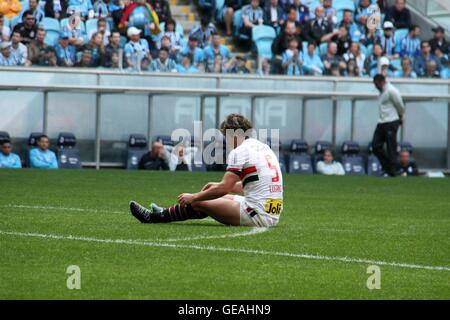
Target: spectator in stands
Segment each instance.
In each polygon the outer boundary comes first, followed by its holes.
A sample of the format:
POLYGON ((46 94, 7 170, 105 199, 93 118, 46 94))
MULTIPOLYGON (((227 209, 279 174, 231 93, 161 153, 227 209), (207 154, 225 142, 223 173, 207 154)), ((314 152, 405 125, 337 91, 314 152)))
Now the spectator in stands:
POLYGON ((315 10, 315 19, 308 21, 305 25, 305 35, 309 41, 313 41, 317 43, 328 42, 330 39, 339 34, 338 31, 333 32, 333 25, 329 23, 328 19, 325 16, 325 12, 323 6, 318 6, 315 10))
POLYGON ((385 19, 385 21, 391 21, 394 25, 396 29, 407 28, 409 29, 411 26, 411 14, 408 8, 406 8, 406 0, 395 0, 395 4, 387 9, 385 19))
POLYGON ((81 22, 82 24, 81 18, 76 14, 75 14, 68 19, 66 24, 61 27, 61 31, 65 33, 69 36, 69 44, 73 46, 78 50, 82 49, 84 45, 84 31, 83 33, 81 22))
POLYGON ((333 6, 333 1, 331 0, 323 0, 323 6, 325 14, 325 17, 330 25, 334 26, 336 25, 338 21, 337 16, 337 12, 335 8, 333 6))
POLYGON ((141 64, 141 71, 145 72, 149 72, 153 71, 151 69, 151 63, 152 61, 148 58, 146 57, 142 59, 141 64))
POLYGON ((356 19, 355 19, 358 24, 363 27, 367 26, 367 22, 369 17, 372 15, 372 11, 370 8, 371 4, 371 0, 359 0, 359 4, 357 6, 355 14, 356 15, 356 19))
POLYGON ((423 77, 430 78, 441 78, 440 70, 440 66, 437 64, 435 60, 428 60, 426 64, 426 71, 423 77))
POLYGON ((339 27, 337 32, 330 41, 337 43, 337 47, 338 49, 337 54, 341 56, 343 56, 350 48, 352 41, 347 28, 348 27, 343 26, 339 27))
POLYGON ((177 32, 176 31, 176 22, 173 18, 168 18, 165 24, 165 28, 162 35, 161 40, 158 47, 159 48, 163 46, 168 47, 170 48, 171 56, 174 55, 178 54, 178 53, 181 49, 182 43, 181 39, 181 35, 177 32), (170 41, 170 46, 166 45, 168 44, 162 45, 161 43, 164 37, 168 37, 170 41))
POLYGON ((17 154, 13 153, 12 152, 12 145, 10 141, 6 140, 7 141, 3 141, 0 147, 0 168, 22 168, 21 160, 19 156, 17 154))
POLYGON ((12 34, 11 39, 11 46, 10 50, 11 52, 11 56, 17 61, 18 65, 23 65, 28 66, 30 65, 30 61, 28 60, 28 56, 27 47, 23 44, 21 42, 21 36, 19 32, 15 30, 12 34))
POLYGON ((31 41, 29 45, 28 46, 28 58, 31 64, 34 65, 42 65, 43 60, 46 60, 46 53, 47 55, 46 48, 49 46, 43 41, 45 40, 46 32, 44 28, 42 27, 38 27, 37 35, 35 40, 31 41))
POLYGON ((147 0, 147 4, 148 3, 152 6, 156 13, 158 17, 160 22, 166 22, 172 17, 171 13, 170 6, 167 0, 147 0))
POLYGON ((292 38, 289 42, 289 48, 283 53, 282 58, 282 64, 285 74, 291 76, 298 76, 304 74, 303 69, 302 53, 299 49, 299 43, 296 38, 292 38))
POLYGON ((294 22, 291 22, 287 21, 284 27, 284 28, 277 36, 274 40, 272 44, 272 52, 274 56, 278 55, 282 55, 285 50, 288 49, 289 43, 290 40, 297 37, 296 34, 296 27, 294 22))
POLYGON ((250 72, 246 65, 248 59, 244 56, 236 56, 236 57, 230 60, 229 66, 227 69, 228 73, 237 74, 249 74, 250 72))
POLYGON ((169 58, 169 51, 166 47, 162 47, 159 52, 159 56, 158 59, 153 60, 151 64, 151 71, 156 72, 176 72, 177 68, 175 61, 169 58))
MULTIPOLYGON (((198 73, 199 71, 196 67, 192 65, 192 56, 190 55, 186 55, 182 57, 181 63, 176 65, 176 71, 180 73, 198 73)), ((212 68, 214 67, 213 65, 212 68)))
POLYGON ((349 33, 350 37, 353 42, 358 42, 362 39, 362 35, 360 30, 358 26, 353 20, 353 11, 349 10, 344 10, 344 13, 342 22, 340 23, 340 27, 346 27, 349 33))
POLYGON ((316 49, 317 47, 315 43, 316 42, 310 42, 308 45, 307 52, 303 53, 303 67, 306 75, 322 75, 324 70, 324 66, 322 61, 316 49))
POLYGON ((415 162, 411 161, 410 154, 411 153, 407 150, 401 150, 399 156, 399 161, 397 164, 397 174, 401 176, 418 176, 419 172, 417 166, 415 162))
POLYGON ((417 56, 414 61, 414 69, 417 74, 419 77, 423 77, 428 76, 427 73, 427 66, 428 62, 432 61, 436 64, 437 71, 440 71, 441 67, 439 59, 432 53, 431 45, 430 45, 429 41, 422 41, 421 46, 421 51, 420 55, 417 56))
POLYGON ((164 47, 168 49, 169 51, 169 57, 174 60, 177 60, 178 53, 179 53, 181 48, 172 46, 172 43, 170 37, 166 35, 163 35, 161 38, 159 45, 158 43, 159 48, 164 47))
POLYGON ((378 6, 380 10, 381 14, 386 14, 387 11, 389 6, 388 4, 388 0, 380 0, 374 1, 372 0, 372 3, 376 2, 376 3, 378 6))
MULTIPOLYGON (((117 31, 113 31, 110 37, 109 43, 105 48, 105 52, 103 60, 102 65, 107 68, 112 67, 113 63, 113 56, 119 60, 119 52, 123 49, 120 43, 120 33, 117 31)), ((116 66, 119 67, 119 65, 116 66)))
POLYGON ((269 0, 267 4, 264 8, 264 24, 274 27, 276 30, 284 25, 285 21, 284 14, 284 12, 282 8, 279 4, 278 0, 269 0))
POLYGON ((169 170, 169 166, 166 159, 167 159, 166 152, 162 143, 158 142, 154 142, 151 147, 151 151, 147 153, 143 156, 139 162, 138 167, 139 169, 148 170, 169 170))
POLYGON ((420 29, 417 25, 412 25, 409 29, 408 35, 401 41, 401 51, 400 53, 402 57, 406 56, 411 58, 413 59, 420 54, 420 52, 421 42, 419 38, 420 34, 420 29))
POLYGON ((435 34, 433 39, 429 41, 433 53, 436 54, 436 50, 438 49, 442 54, 447 55, 449 54, 450 44, 446 39, 445 36, 445 31, 443 27, 439 26, 437 27, 432 29, 432 30, 435 34))
POLYGON ((337 55, 337 44, 334 42, 330 42, 328 45, 327 53, 322 57, 322 59, 324 66, 324 74, 327 75, 332 75, 332 74, 334 70, 334 75, 336 75, 336 67, 337 69, 337 74, 342 75, 346 69, 346 67, 347 67, 345 62, 341 56, 337 55))
POLYGON ((131 27, 127 29, 127 34, 130 41, 125 45, 124 52, 128 69, 135 70, 135 71, 139 69, 143 58, 147 57, 147 58, 151 59, 150 54, 149 46, 147 40, 140 37, 141 31, 135 27, 131 27))
POLYGON ((193 64, 199 69, 203 69, 204 67, 203 65, 205 60, 204 55, 204 51, 197 46, 198 42, 197 38, 192 36, 190 36, 186 47, 182 48, 179 55, 178 59, 181 63, 181 57, 188 54, 192 55, 193 59, 193 64))
POLYGON ((43 7, 44 9, 45 17, 55 18, 55 19, 59 20, 67 15, 67 7, 68 5, 67 0, 42 0, 39 2, 44 3, 43 7))
POLYGON ((71 67, 75 65, 76 61, 76 50, 74 46, 70 44, 70 41, 68 33, 64 31, 60 33, 59 43, 57 44, 55 48, 58 66, 69 67, 71 67))
POLYGON ((50 46, 47 46, 45 50, 45 54, 41 60, 39 61, 39 65, 42 66, 56 67, 58 66, 57 62, 57 58, 55 48, 50 46))
POLYGON ((243 24, 242 28, 240 32, 246 35, 250 38, 252 37, 252 28, 258 25, 262 25, 264 20, 263 19, 264 15, 263 11, 259 5, 260 0, 250 0, 250 4, 243 7, 242 10, 242 14, 243 24))
POLYGON ((417 78, 417 75, 412 66, 412 62, 410 58, 408 57, 404 57, 403 59, 402 57, 401 65, 402 69, 401 70, 397 70, 394 74, 394 77, 401 78, 417 78))
POLYGON ((202 49, 206 48, 209 44, 210 38, 213 33, 216 33, 216 28, 213 23, 210 22, 209 17, 204 17, 201 18, 201 20, 200 25, 194 27, 190 33, 190 37, 194 37, 197 38, 198 42, 198 47, 202 49))
POLYGON ((385 55, 390 59, 396 59, 400 56, 398 52, 397 51, 396 44, 396 40, 394 30, 394 26, 391 21, 386 21, 383 25, 383 33, 380 34, 377 38, 376 42, 380 44, 382 48, 385 55))
POLYGON ((383 50, 380 44, 376 43, 373 47, 372 53, 373 54, 366 59, 365 69, 365 73, 373 77, 378 73, 378 64, 381 57, 383 57, 383 50))
POLYGON ((361 46, 359 42, 353 42, 350 47, 350 49, 343 57, 345 62, 348 64, 350 60, 354 60, 355 61, 358 72, 359 73, 355 76, 363 76, 366 57, 361 51, 361 46))
POLYGON ((103 36, 103 42, 104 46, 107 46, 109 42, 109 40, 111 33, 108 29, 106 19, 101 17, 102 18, 98 18, 97 23, 97 28, 90 30, 88 35, 88 39, 91 39, 94 34, 97 33, 101 33, 103 36))
MULTIPOLYGON (((294 8, 296 13, 296 21, 301 24, 303 24, 310 20, 310 15, 309 8, 306 6, 302 4, 300 0, 293 0, 291 8, 294 8)), ((290 8, 289 11, 291 10, 290 8)))
POLYGON ((22 8, 22 6, 19 0, 3 0, 1 1, 0 2, 0 13, 2 13, 6 18, 11 19, 17 16, 21 12, 22 8))
POLYGON ((387 57, 383 56, 378 61, 378 73, 382 75, 387 78, 388 77, 393 77, 395 69, 391 66, 390 61, 387 57))
POLYGON ((68 11, 72 14, 76 12, 77 13, 81 16, 82 20, 85 20, 90 19, 94 17, 94 12, 92 2, 91 0, 68 0, 68 11))
POLYGON ((15 26, 14 31, 18 31, 20 33, 22 41, 23 44, 28 45, 31 41, 35 39, 37 34, 37 26, 35 17, 34 17, 32 12, 27 10, 23 14, 23 22, 20 23, 15 26))
POLYGON ((28 0, 28 4, 27 2, 22 8, 22 14, 20 20, 22 23, 23 21, 23 13, 26 11, 30 11, 35 18, 36 24, 39 24, 42 20, 44 18, 45 14, 41 7, 40 8, 39 0, 28 0))
POLYGON ((230 58, 230 54, 229 50, 226 46, 221 44, 221 38, 219 34, 215 33, 212 36, 212 40, 210 45, 204 50, 204 55, 206 66, 206 70, 211 73, 214 68, 215 57, 219 55, 222 59, 222 63, 227 63, 230 58))
POLYGON ((57 159, 55 153, 49 149, 49 139, 47 135, 43 135, 38 138, 37 143, 38 147, 30 150, 30 164, 31 168, 52 169, 57 169, 58 167, 57 159))
POLYGON ((10 37, 11 30, 10 29, 5 23, 5 18, 3 14, 1 12, 0 15, 0 43, 4 41, 9 41, 10 37))
POLYGON ((329 175, 344 176, 345 174, 344 168, 340 162, 334 160, 334 158, 333 154, 331 150, 327 149, 326 151, 325 149, 323 156, 324 160, 317 163, 317 172, 324 175, 329 175))
POLYGON ((246 1, 247 0, 225 0, 224 15, 224 19, 226 31, 226 36, 231 36, 233 32, 233 20, 234 12, 241 10, 241 9, 244 5, 246 1))
POLYGON ((95 32, 92 36, 87 45, 85 49, 85 50, 89 50, 91 53, 91 65, 92 67, 96 67, 100 66, 104 58, 105 50, 103 38, 104 34, 100 32, 95 32))
POLYGON ((75 65, 76 67, 81 68, 88 68, 95 67, 95 65, 93 65, 93 60, 92 51, 88 49, 86 49, 82 51, 80 59, 78 61, 75 65))
POLYGON ((19 65, 18 61, 11 55, 11 42, 3 41, 0 45, 0 66, 15 66, 19 65))
POLYGON ((347 60, 347 66, 345 74, 348 77, 359 77, 361 72, 360 71, 357 64, 356 60, 354 58, 347 60))
POLYGON ((170 171, 192 171, 190 156, 186 151, 185 147, 181 145, 176 145, 172 153, 170 154, 170 158, 169 165, 170 171))

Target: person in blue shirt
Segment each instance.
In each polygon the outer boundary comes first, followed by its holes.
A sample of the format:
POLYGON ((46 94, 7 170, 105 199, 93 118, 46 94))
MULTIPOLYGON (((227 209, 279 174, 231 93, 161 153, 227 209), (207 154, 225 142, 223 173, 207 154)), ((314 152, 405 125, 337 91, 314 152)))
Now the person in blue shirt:
POLYGON ((22 168, 20 157, 16 154, 11 152, 12 150, 12 146, 11 142, 7 140, 8 141, 4 141, 1 145, 0 160, 0 168, 22 168))
POLYGON ((193 28, 189 35, 194 37, 197 38, 198 42, 198 46, 202 49, 206 48, 209 44, 210 43, 210 39, 213 33, 216 33, 216 28, 213 23, 210 22, 209 18, 205 16, 201 18, 201 23, 193 28))
POLYGON ((340 27, 344 26, 346 27, 353 42, 361 42, 359 41, 365 38, 365 31, 361 32, 360 28, 358 26, 353 20, 353 12, 350 10, 344 10, 343 20, 342 21, 340 25, 340 27))
POLYGON ((307 53, 306 51, 303 55, 303 68, 307 74, 312 75, 322 75, 324 70, 324 65, 320 57, 316 51, 316 45, 313 41, 308 44, 307 53))
POLYGON ((49 147, 49 139, 47 135, 41 135, 37 141, 38 147, 30 150, 30 164, 31 168, 55 169, 57 169, 58 165, 56 156, 54 152, 48 149, 49 147))
POLYGON ((297 38, 292 38, 289 42, 289 46, 287 50, 282 54, 282 65, 286 75, 293 76, 298 76, 304 74, 303 70, 302 53, 299 49, 299 42, 297 38))
POLYGON ((192 56, 188 54, 188 55, 183 56, 181 63, 182 64, 178 64, 176 67, 177 72, 182 73, 198 73, 199 71, 196 67, 192 65, 192 56))
POLYGON ((262 25, 264 20, 264 13, 261 7, 259 6, 260 2, 259 0, 251 0, 249 5, 244 6, 242 9, 242 15, 243 25, 240 32, 245 35, 251 38, 252 32, 252 28, 258 25, 262 25))
POLYGON ((81 16, 85 19, 94 17, 94 12, 92 2, 91 0, 69 0, 68 3, 68 11, 71 12, 79 12, 81 16))
POLYGON ((56 45, 55 50, 57 61, 58 66, 69 67, 71 67, 75 65, 76 61, 76 50, 74 46, 70 44, 69 35, 68 33, 63 31, 60 35, 59 43, 56 45))
POLYGON ((414 61, 414 70, 417 74, 420 77, 424 77, 426 74, 427 63, 431 61, 434 61, 436 65, 438 70, 440 71, 442 67, 441 63, 437 57, 432 53, 431 48, 429 41, 422 41, 421 46, 421 51, 420 55, 417 56, 414 61))
POLYGON ((402 39, 400 48, 401 52, 400 53, 401 57, 405 57, 406 56, 412 58, 414 58, 420 54, 421 44, 421 42, 419 38, 420 34, 420 28, 417 26, 412 25, 409 29, 408 35, 404 38, 402 39))
POLYGON ((399 78, 417 78, 417 75, 415 71, 413 70, 412 63, 411 59, 407 57, 404 57, 401 62, 401 65, 402 69, 394 72, 394 77, 399 78))
POLYGON ((230 58, 230 54, 229 50, 226 46, 221 44, 221 36, 217 33, 212 34, 212 40, 210 45, 204 50, 204 55, 206 66, 206 70, 209 72, 213 72, 215 61, 216 56, 222 56, 222 63, 227 63, 230 58))
POLYGON ((178 57, 178 62, 181 63, 182 57, 189 54, 192 55, 193 59, 193 65, 198 68, 203 68, 204 61, 205 59, 204 55, 204 51, 198 47, 198 40, 195 36, 190 36, 188 41, 187 46, 186 46, 180 50, 178 57))

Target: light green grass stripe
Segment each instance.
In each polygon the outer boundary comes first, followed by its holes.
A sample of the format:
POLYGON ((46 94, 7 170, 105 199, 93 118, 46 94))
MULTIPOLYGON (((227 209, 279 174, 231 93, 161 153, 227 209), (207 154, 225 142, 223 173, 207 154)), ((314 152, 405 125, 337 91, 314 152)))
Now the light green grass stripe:
POLYGON ((297 258, 316 260, 335 261, 347 263, 354 263, 376 265, 381 265, 393 267, 437 271, 450 271, 450 267, 444 266, 431 266, 406 263, 391 262, 367 259, 344 257, 338 257, 299 253, 277 252, 259 250, 221 247, 196 245, 184 245, 159 242, 151 242, 127 239, 102 239, 90 237, 84 237, 68 235, 69 236, 60 235, 6 231, 0 230, 0 235, 41 238, 55 240, 67 240, 114 244, 136 245, 152 247, 165 247, 179 249, 187 249, 220 252, 227 252, 253 254, 260 255, 277 256, 297 258))

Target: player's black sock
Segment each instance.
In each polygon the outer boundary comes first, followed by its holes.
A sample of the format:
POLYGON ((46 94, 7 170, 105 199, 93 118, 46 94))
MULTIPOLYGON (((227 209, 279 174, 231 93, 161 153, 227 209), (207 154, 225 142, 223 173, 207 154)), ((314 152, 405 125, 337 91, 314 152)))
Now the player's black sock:
POLYGON ((151 216, 152 223, 166 223, 178 221, 183 221, 191 219, 202 219, 207 217, 207 215, 201 212, 194 210, 191 205, 184 206, 178 205, 180 204, 176 204, 168 208, 166 208, 159 212, 154 212, 151 216))

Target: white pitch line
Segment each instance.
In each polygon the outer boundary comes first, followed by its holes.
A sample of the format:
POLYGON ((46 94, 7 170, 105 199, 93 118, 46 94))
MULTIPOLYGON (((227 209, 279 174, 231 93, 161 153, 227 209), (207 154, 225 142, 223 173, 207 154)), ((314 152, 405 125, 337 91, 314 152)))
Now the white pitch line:
POLYGON ((219 235, 203 236, 191 237, 179 238, 159 239, 155 241, 162 242, 167 242, 188 241, 199 240, 218 239, 231 238, 248 236, 262 233, 266 232, 270 229, 268 228, 255 227, 250 230, 242 232, 235 233, 231 233, 219 235))
POLYGON ((49 206, 29 205, 24 205, 8 204, 10 205, 6 205, 0 206, 0 207, 5 208, 21 208, 26 209, 47 210, 55 210, 68 211, 83 212, 104 213, 108 213, 119 214, 124 212, 122 211, 118 211, 103 209, 94 209, 84 208, 62 207, 49 206))
POLYGON ((450 271, 450 267, 446 266, 432 266, 384 261, 358 258, 316 255, 312 254, 302 253, 277 252, 249 249, 245 249, 221 247, 196 245, 184 245, 156 242, 150 242, 137 240, 115 239, 103 239, 88 237, 70 236, 47 234, 4 231, 0 230, 0 234, 3 235, 29 237, 57 240, 67 240, 91 242, 102 243, 136 245, 151 247, 165 247, 179 249, 187 249, 207 251, 218 252, 228 252, 272 256, 277 256, 316 260, 334 261, 348 263, 352 263, 376 265, 381 265, 402 268, 427 270, 438 271, 450 271))

